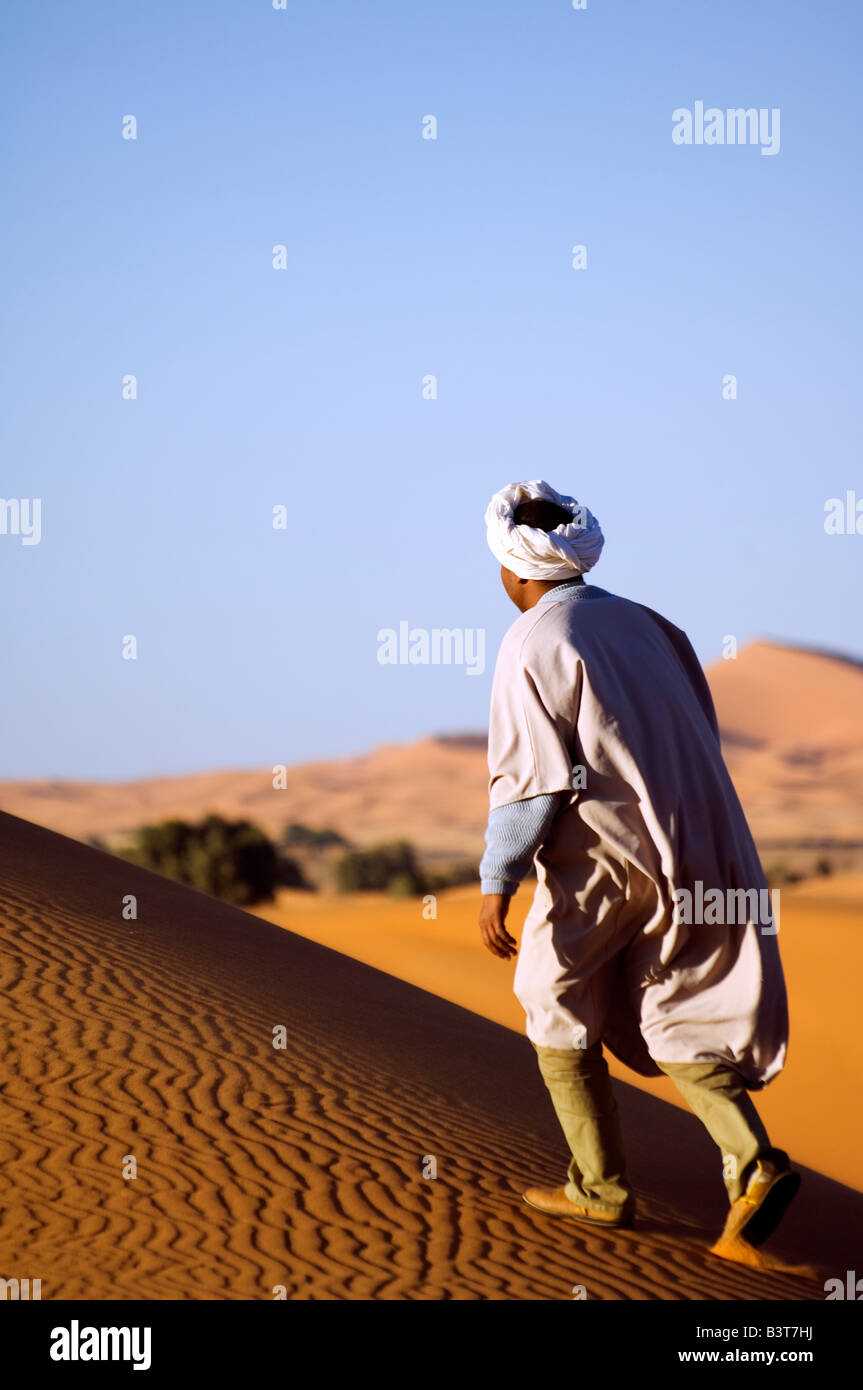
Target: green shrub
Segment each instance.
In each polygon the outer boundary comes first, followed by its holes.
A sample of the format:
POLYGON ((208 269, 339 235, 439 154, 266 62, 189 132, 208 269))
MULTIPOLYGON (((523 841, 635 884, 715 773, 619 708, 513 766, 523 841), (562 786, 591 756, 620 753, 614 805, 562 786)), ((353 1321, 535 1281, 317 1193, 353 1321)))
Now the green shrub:
POLYGON ((478 863, 466 861, 459 861, 440 871, 431 873, 426 876, 427 891, 438 892, 453 887, 479 883, 478 863))
POLYGON ((342 835, 330 828, 315 829, 298 823, 289 823, 284 828, 281 838, 281 844, 287 847, 319 849, 317 848, 347 847, 348 842, 342 835))
POLYGON ((301 865, 292 857, 282 854, 277 855, 277 882, 280 886, 307 889, 311 887, 304 874, 301 865))
POLYGON ((417 895, 419 891, 416 880, 408 873, 397 873, 390 878, 387 884, 387 890, 391 896, 398 898, 409 898, 417 895))
POLYGON ((238 906, 246 906, 271 897, 279 878, 280 869, 274 845, 260 828, 248 821, 229 822, 217 815, 210 815, 197 824, 174 820, 140 828, 133 843, 123 856, 137 864, 238 906))
POLYGON ((783 862, 770 867, 765 870, 765 878, 770 888, 792 885, 802 880, 801 872, 788 868, 783 862))
POLYGON ((335 865, 335 882, 339 892, 388 891, 392 881, 398 880, 397 890, 401 896, 423 893, 425 885, 425 880, 417 864, 413 847, 405 840, 373 846, 366 850, 353 850, 344 855, 335 865))

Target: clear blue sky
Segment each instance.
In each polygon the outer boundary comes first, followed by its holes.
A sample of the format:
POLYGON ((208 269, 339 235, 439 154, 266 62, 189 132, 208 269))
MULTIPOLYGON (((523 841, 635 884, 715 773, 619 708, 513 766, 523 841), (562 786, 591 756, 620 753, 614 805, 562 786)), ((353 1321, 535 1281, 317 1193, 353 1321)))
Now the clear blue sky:
POLYGON ((859 89, 863 12, 856 2, 600 3, 576 13, 568 0, 289 2, 285 12, 262 0, 40 6, 4 6, 2 305, 2 497, 43 499, 41 544, 1 535, 3 775, 112 778, 338 755, 432 731, 485 727, 495 646, 514 617, 483 536, 489 494, 512 479, 542 477, 592 508, 607 537, 594 582, 656 607, 688 632, 705 664, 718 657, 725 634, 815 643, 861 655, 862 537, 824 534, 825 499, 863 488, 861 456, 861 227, 859 89), (377 631, 406 619, 414 626, 487 628, 488 670, 476 679, 457 667, 389 667, 377 663, 377 631), (781 149, 673 144, 671 111, 695 104, 781 108, 781 149), (272 530, 272 507, 285 502, 295 514, 287 532, 272 530), (571 269, 573 244, 588 246, 588 269, 571 269), (424 374, 438 376, 438 400, 421 399, 424 374), (722 400, 722 377, 737 375, 739 399, 722 400), (120 398, 125 374, 138 377, 138 400, 120 398), (138 660, 122 660, 123 635, 137 636, 138 660), (438 140, 421 139, 421 119, 437 116, 438 140), (273 245, 287 246, 288 270, 272 269, 273 245), (128 114, 137 118, 138 140, 120 138, 128 114))

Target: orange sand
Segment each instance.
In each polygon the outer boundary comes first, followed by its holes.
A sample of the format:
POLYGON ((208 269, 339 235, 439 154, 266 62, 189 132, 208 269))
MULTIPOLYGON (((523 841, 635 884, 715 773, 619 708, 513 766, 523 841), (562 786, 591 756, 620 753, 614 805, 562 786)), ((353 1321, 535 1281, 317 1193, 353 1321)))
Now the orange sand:
MULTIPOLYGON (((619 1088, 639 1204, 638 1225, 618 1232, 556 1224, 520 1204, 525 1184, 559 1182, 567 1157, 528 1043, 511 1029, 285 930, 42 829, 2 814, 0 821, 0 1026, 5 1062, 0 1098, 0 1277, 43 1279, 42 1299, 271 1299, 280 1285, 292 1299, 570 1300, 573 1284, 585 1284, 589 1299, 822 1299, 823 1281, 856 1266, 863 1196, 812 1171, 773 1244, 779 1256, 822 1266, 815 1282, 729 1264, 706 1252, 724 1220, 725 1202, 715 1152, 690 1115, 628 1085, 619 1088), (138 920, 123 920, 123 900, 136 895, 138 920), (273 1048, 273 1027, 286 1027, 286 1048, 273 1048), (434 1181, 422 1176, 429 1155, 438 1167, 434 1181), (123 1177, 131 1155, 138 1162, 135 1179, 123 1177)), ((469 892, 444 902, 438 923, 423 923, 416 951, 441 987, 440 936, 465 937, 447 958, 450 990, 485 989, 504 1003, 507 973, 471 940, 475 900, 469 892)), ((854 1017, 838 1000, 818 1024, 833 1031, 823 1049, 834 1110, 813 1111, 805 1071, 789 1079, 787 1139, 797 1154, 816 1151, 813 1131, 826 1122, 836 1147, 848 1116, 838 1066, 837 1039, 853 1044, 854 1017)), ((394 953, 393 942, 414 934, 416 905, 356 903, 288 909, 305 932, 338 930, 353 948, 394 953)), ((850 992, 860 954, 840 908, 818 931, 854 950, 834 985, 850 992)), ((805 983, 813 1000, 828 974, 827 958, 805 983)))
MULTIPOLYGON (((781 889, 780 945, 790 999, 791 1037, 785 1071, 755 1098, 774 1143, 789 1150, 793 1158, 863 1192, 863 1151, 858 1100, 863 1069, 863 1040, 855 1025, 863 951, 863 875, 847 875, 781 889)), ((480 899, 477 889, 461 888, 437 896, 437 920, 424 920, 422 901, 358 895, 343 899, 295 892, 281 894, 277 908, 258 908, 260 915, 523 1033, 525 1016, 511 989, 514 965, 492 957, 481 944, 476 922, 480 899)), ((686 1108, 669 1078, 644 1079, 611 1057, 611 1074, 653 1095, 686 1108)), ((530 900, 530 886, 526 884, 512 904, 510 924, 516 937, 530 900)))

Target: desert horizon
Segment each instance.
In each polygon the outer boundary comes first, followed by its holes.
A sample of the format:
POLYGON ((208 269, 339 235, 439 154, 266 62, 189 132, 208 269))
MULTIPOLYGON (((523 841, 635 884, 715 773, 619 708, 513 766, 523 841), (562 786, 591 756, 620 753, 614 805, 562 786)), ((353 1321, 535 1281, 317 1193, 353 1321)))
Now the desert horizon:
MULTIPOLYGON (((221 769, 108 782, 58 779, 0 780, 0 809, 71 836, 115 847, 142 826, 171 818, 198 820, 209 813, 252 820, 275 839, 292 823, 334 831, 361 849, 379 841, 407 839, 428 862, 480 859, 487 812, 486 733, 465 731, 429 735, 407 743, 382 743, 359 755, 255 769, 221 769)), ((718 714, 724 755, 766 868, 781 866, 808 878, 825 857, 832 872, 863 870, 863 723, 863 660, 800 646, 759 641, 744 647, 735 657, 713 663, 706 672, 718 714)))

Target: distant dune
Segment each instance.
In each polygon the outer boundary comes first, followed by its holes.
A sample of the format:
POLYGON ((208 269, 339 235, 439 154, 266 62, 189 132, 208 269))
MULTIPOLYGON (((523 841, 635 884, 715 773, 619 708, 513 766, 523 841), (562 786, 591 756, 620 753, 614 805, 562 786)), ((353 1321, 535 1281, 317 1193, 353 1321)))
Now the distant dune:
POLYGON ((212 811, 234 818, 250 818, 275 837, 288 822, 331 828, 360 845, 391 838, 408 838, 428 851, 456 856, 481 853, 488 778, 484 754, 475 746, 431 738, 406 746, 384 746, 357 757, 298 765, 289 769, 286 788, 274 791, 272 769, 216 772, 122 783, 57 782, 0 782, 0 808, 82 840, 93 835, 111 837, 172 816, 194 820, 212 811))
MULTIPOLYGON (((0 1017, 5 1063, 0 1096, 0 1275, 42 1280, 42 1299, 271 1299, 280 1285, 291 1299, 569 1300, 576 1284, 592 1299, 823 1299, 823 1279, 805 1281, 725 1264, 704 1249, 721 1224, 724 1202, 714 1148, 690 1115, 625 1085, 619 1091, 642 1215, 633 1231, 597 1231, 548 1221, 522 1207, 518 1194, 527 1182, 557 1182, 565 1160, 562 1141, 527 1040, 505 1027, 302 937, 40 828, 0 815, 2 905, 0 1017), (137 900, 137 920, 124 920, 121 909, 131 893, 137 900), (286 1029, 286 1048, 273 1049, 273 1028, 286 1029), (435 1159, 437 1179, 423 1178, 423 1161, 435 1159)), ((826 1279, 856 1267, 863 1196, 811 1171, 775 1245, 786 1257, 819 1263, 826 1279)), ((828 1031, 820 1058, 823 1086, 835 1088, 837 1133, 848 1101, 835 1072, 837 1037, 828 1031)), ((853 1030, 853 1016, 828 996, 825 1027, 853 1030)), ((845 938, 848 989, 859 973, 860 939, 845 938)), ((801 1104, 798 1125, 815 1122, 801 1104)))
MULTIPOLYGON (((360 845, 389 838, 408 838, 432 857, 480 858, 487 805, 487 772, 482 734, 456 734, 399 746, 387 745, 357 757, 303 764, 288 769, 286 789, 273 790, 272 769, 214 772, 120 783, 46 781, 0 782, 0 809, 81 839, 92 836, 115 837, 172 815, 195 820, 209 811, 253 819, 274 836, 290 821, 333 828, 360 845)), ((809 872, 816 856, 823 853, 840 869, 863 867, 863 667, 839 657, 758 641, 743 650, 736 659, 716 662, 707 672, 718 710, 727 761, 764 860, 802 864, 809 872)))
POLYGON ((726 761, 761 848, 803 842, 815 847, 845 842, 863 850, 863 665, 832 656, 759 642, 747 647, 737 660, 722 661, 709 668, 708 676, 720 720, 726 761))

